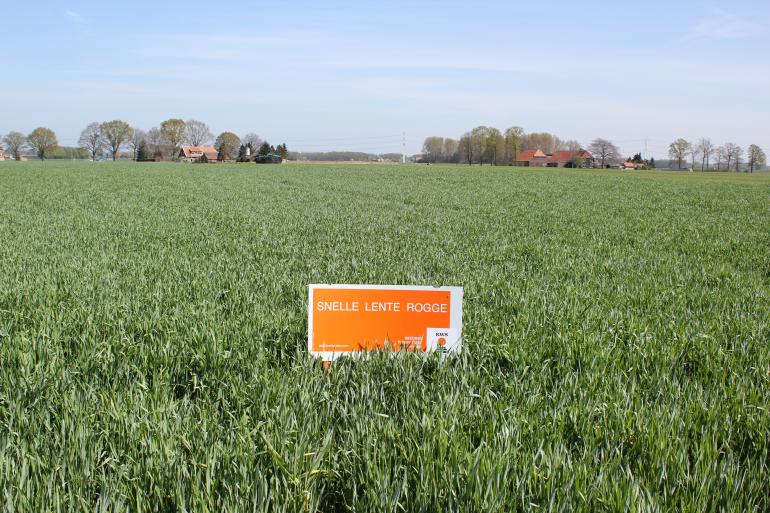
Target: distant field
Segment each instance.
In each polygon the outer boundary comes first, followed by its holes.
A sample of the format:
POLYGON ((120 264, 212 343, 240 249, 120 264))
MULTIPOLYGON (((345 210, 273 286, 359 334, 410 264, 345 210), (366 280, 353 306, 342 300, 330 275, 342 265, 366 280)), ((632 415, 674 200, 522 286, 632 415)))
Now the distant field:
POLYGON ((770 175, 421 166, 96 164, 63 162, 5 162, 0 167, 0 507, 5 511, 212 511, 370 512, 647 511, 770 511, 770 175), (465 287, 464 356, 444 363, 433 357, 377 358, 364 362, 338 361, 328 373, 306 355, 306 295, 309 282, 458 285, 465 287))

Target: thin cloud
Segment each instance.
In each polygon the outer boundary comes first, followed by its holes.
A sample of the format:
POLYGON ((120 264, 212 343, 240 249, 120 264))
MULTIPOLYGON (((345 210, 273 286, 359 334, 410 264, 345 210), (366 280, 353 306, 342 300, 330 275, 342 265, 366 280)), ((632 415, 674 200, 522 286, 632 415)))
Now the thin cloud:
POLYGON ((70 21, 77 24, 88 24, 88 19, 76 12, 71 10, 65 10, 65 14, 70 21))
POLYGON ((703 39, 715 39, 719 40, 740 39, 753 36, 759 33, 760 27, 758 24, 743 19, 736 15, 714 7, 709 13, 698 20, 695 24, 690 27, 689 32, 685 37, 684 40, 703 39))

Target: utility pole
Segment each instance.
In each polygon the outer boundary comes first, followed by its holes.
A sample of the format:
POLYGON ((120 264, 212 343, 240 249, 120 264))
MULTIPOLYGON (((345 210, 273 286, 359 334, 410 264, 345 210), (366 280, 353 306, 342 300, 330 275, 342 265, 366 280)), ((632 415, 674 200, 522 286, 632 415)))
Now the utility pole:
POLYGON ((644 159, 645 161, 648 160, 649 155, 648 152, 648 139, 649 138, 645 137, 645 150, 644 159))
POLYGON ((404 131, 402 134, 402 163, 406 164, 406 136, 404 131))

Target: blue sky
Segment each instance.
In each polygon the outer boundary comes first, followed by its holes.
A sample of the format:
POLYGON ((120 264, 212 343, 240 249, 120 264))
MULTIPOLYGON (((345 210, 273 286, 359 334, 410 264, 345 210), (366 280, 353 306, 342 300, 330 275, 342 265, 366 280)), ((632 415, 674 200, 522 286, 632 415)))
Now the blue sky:
POLYGON ((255 132, 274 143, 286 141, 291 149, 307 151, 337 149, 379 152, 400 151, 400 133, 407 132, 408 152, 418 152, 427 135, 457 136, 481 123, 503 129, 517 124, 529 131, 546 131, 587 144, 595 137, 611 138, 628 154, 643 149, 646 137, 651 155, 662 158, 671 139, 709 137, 715 142, 757 143, 770 151, 770 3, 763 1, 704 2, 651 0, 644 2, 489 1, 359 2, 146 2, 15 2, 3 0, 3 22, 0 31, 0 134, 13 130, 27 132, 40 124, 55 129, 62 144, 75 144, 81 129, 90 122, 119 118, 145 130, 172 116, 206 121, 213 131, 255 132))

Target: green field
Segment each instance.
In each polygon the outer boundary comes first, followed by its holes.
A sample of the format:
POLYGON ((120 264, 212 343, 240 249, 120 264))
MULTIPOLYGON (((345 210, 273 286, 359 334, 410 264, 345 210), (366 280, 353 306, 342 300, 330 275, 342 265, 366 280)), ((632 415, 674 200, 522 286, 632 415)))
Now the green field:
POLYGON ((268 511, 273 512, 770 511, 770 175, 419 166, 98 164, 62 162, 0 163, 0 508, 4 511, 268 511), (345 283, 455 285, 465 287, 464 355, 446 360, 416 356, 338 362, 327 372, 306 354, 308 283, 345 283))

